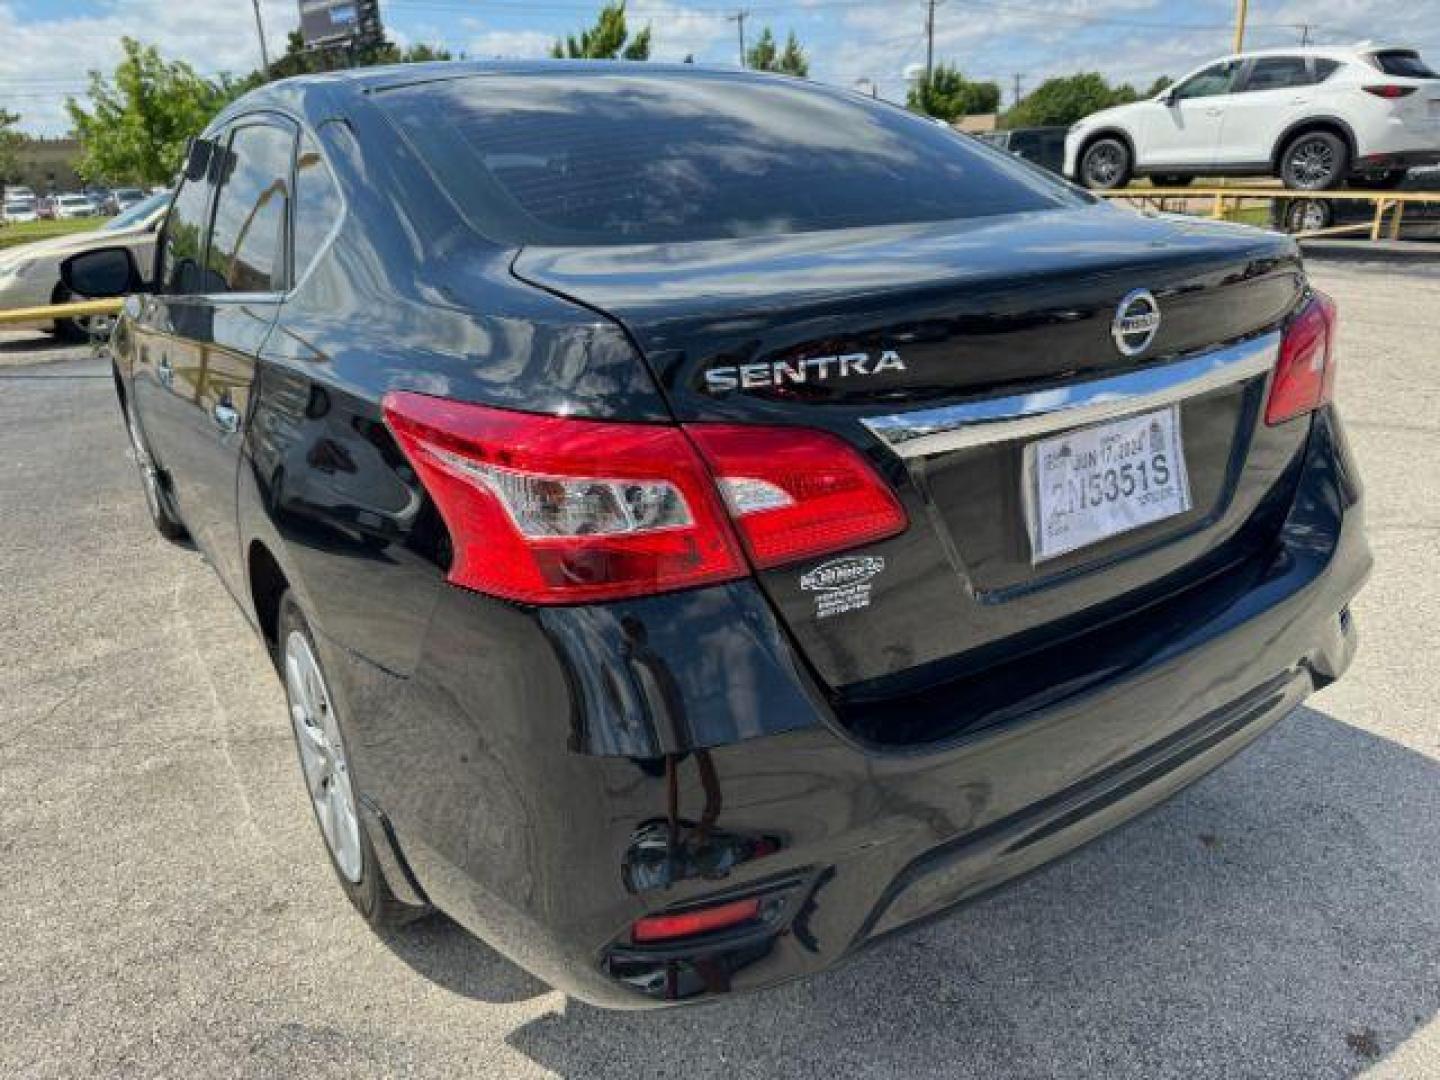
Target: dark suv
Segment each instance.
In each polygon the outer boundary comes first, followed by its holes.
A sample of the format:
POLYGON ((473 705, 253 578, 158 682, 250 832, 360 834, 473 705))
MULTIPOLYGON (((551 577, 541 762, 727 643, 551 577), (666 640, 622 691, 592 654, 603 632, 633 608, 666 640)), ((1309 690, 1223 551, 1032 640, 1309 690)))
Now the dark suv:
POLYGON ((1347 607, 1368 571, 1358 479, 1332 404, 1334 306, 1310 288, 1291 240, 1240 226, 1143 217, 1107 206, 1022 162, 890 106, 791 78, 645 64, 461 63, 329 75, 270 84, 232 105, 190 148, 149 281, 115 248, 70 259, 65 281, 78 295, 130 295, 112 341, 117 388, 156 527, 197 544, 270 647, 286 687, 306 782, 340 882, 368 920, 394 924, 436 907, 569 994, 616 1007, 700 998, 801 976, 1057 856, 1161 800, 1220 763, 1345 669, 1355 645, 1347 607))

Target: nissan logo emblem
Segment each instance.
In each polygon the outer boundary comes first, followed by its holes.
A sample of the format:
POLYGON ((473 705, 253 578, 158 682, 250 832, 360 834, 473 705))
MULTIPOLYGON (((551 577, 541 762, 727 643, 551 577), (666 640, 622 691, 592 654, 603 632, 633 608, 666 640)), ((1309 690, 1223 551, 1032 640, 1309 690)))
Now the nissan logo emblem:
POLYGON ((1152 343, 1159 329, 1161 318, 1158 302, 1148 290, 1138 289, 1126 295, 1119 304, 1112 325, 1112 335, 1118 349, 1124 356, 1136 356, 1145 351, 1152 343))

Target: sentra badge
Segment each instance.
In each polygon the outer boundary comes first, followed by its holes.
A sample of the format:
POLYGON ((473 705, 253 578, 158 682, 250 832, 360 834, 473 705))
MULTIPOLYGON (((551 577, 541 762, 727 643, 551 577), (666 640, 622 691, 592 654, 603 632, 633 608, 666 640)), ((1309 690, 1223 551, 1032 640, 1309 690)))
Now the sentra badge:
POLYGON ((791 384, 797 385, 879 375, 888 371, 906 371, 906 365, 896 350, 884 350, 876 356, 866 352, 814 357, 799 360, 764 362, 711 368, 704 373, 705 388, 711 393, 768 388, 791 384))

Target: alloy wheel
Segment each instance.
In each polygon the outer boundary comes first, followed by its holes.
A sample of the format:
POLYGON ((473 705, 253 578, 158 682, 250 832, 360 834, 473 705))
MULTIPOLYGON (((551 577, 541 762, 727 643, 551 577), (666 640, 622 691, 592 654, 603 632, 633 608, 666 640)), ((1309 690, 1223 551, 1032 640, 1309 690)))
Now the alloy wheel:
POLYGON ((305 779, 325 841, 341 874, 352 883, 360 882, 363 867, 357 806, 332 701, 309 641, 302 632, 292 630, 285 643, 284 655, 285 683, 305 779))
POLYGON ((1303 140, 1292 149, 1290 157, 1291 171, 1299 186, 1309 189, 1320 189, 1326 187, 1334 175, 1337 165, 1337 156, 1334 149, 1328 142, 1319 139, 1303 140))
POLYGON ((161 509, 158 474, 154 464, 140 437, 133 413, 127 408, 127 427, 137 465, 141 474, 142 484, 147 505, 152 517, 157 519, 161 517, 161 509))
POLYGON ((1086 172, 1092 182, 1098 187, 1108 187, 1114 185, 1120 175, 1123 165, 1121 154, 1118 148, 1112 144, 1106 143, 1094 148, 1087 157, 1086 172))

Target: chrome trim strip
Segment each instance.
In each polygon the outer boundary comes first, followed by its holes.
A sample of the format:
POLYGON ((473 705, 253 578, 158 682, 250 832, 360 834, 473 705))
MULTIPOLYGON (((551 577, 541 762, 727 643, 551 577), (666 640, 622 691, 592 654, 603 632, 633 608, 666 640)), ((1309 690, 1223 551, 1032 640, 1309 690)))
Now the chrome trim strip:
POLYGON ((1161 407, 1268 373, 1277 361, 1281 334, 1276 332, 1165 364, 1073 386, 870 418, 861 421, 871 432, 903 458, 913 458, 1037 436, 1161 407))

